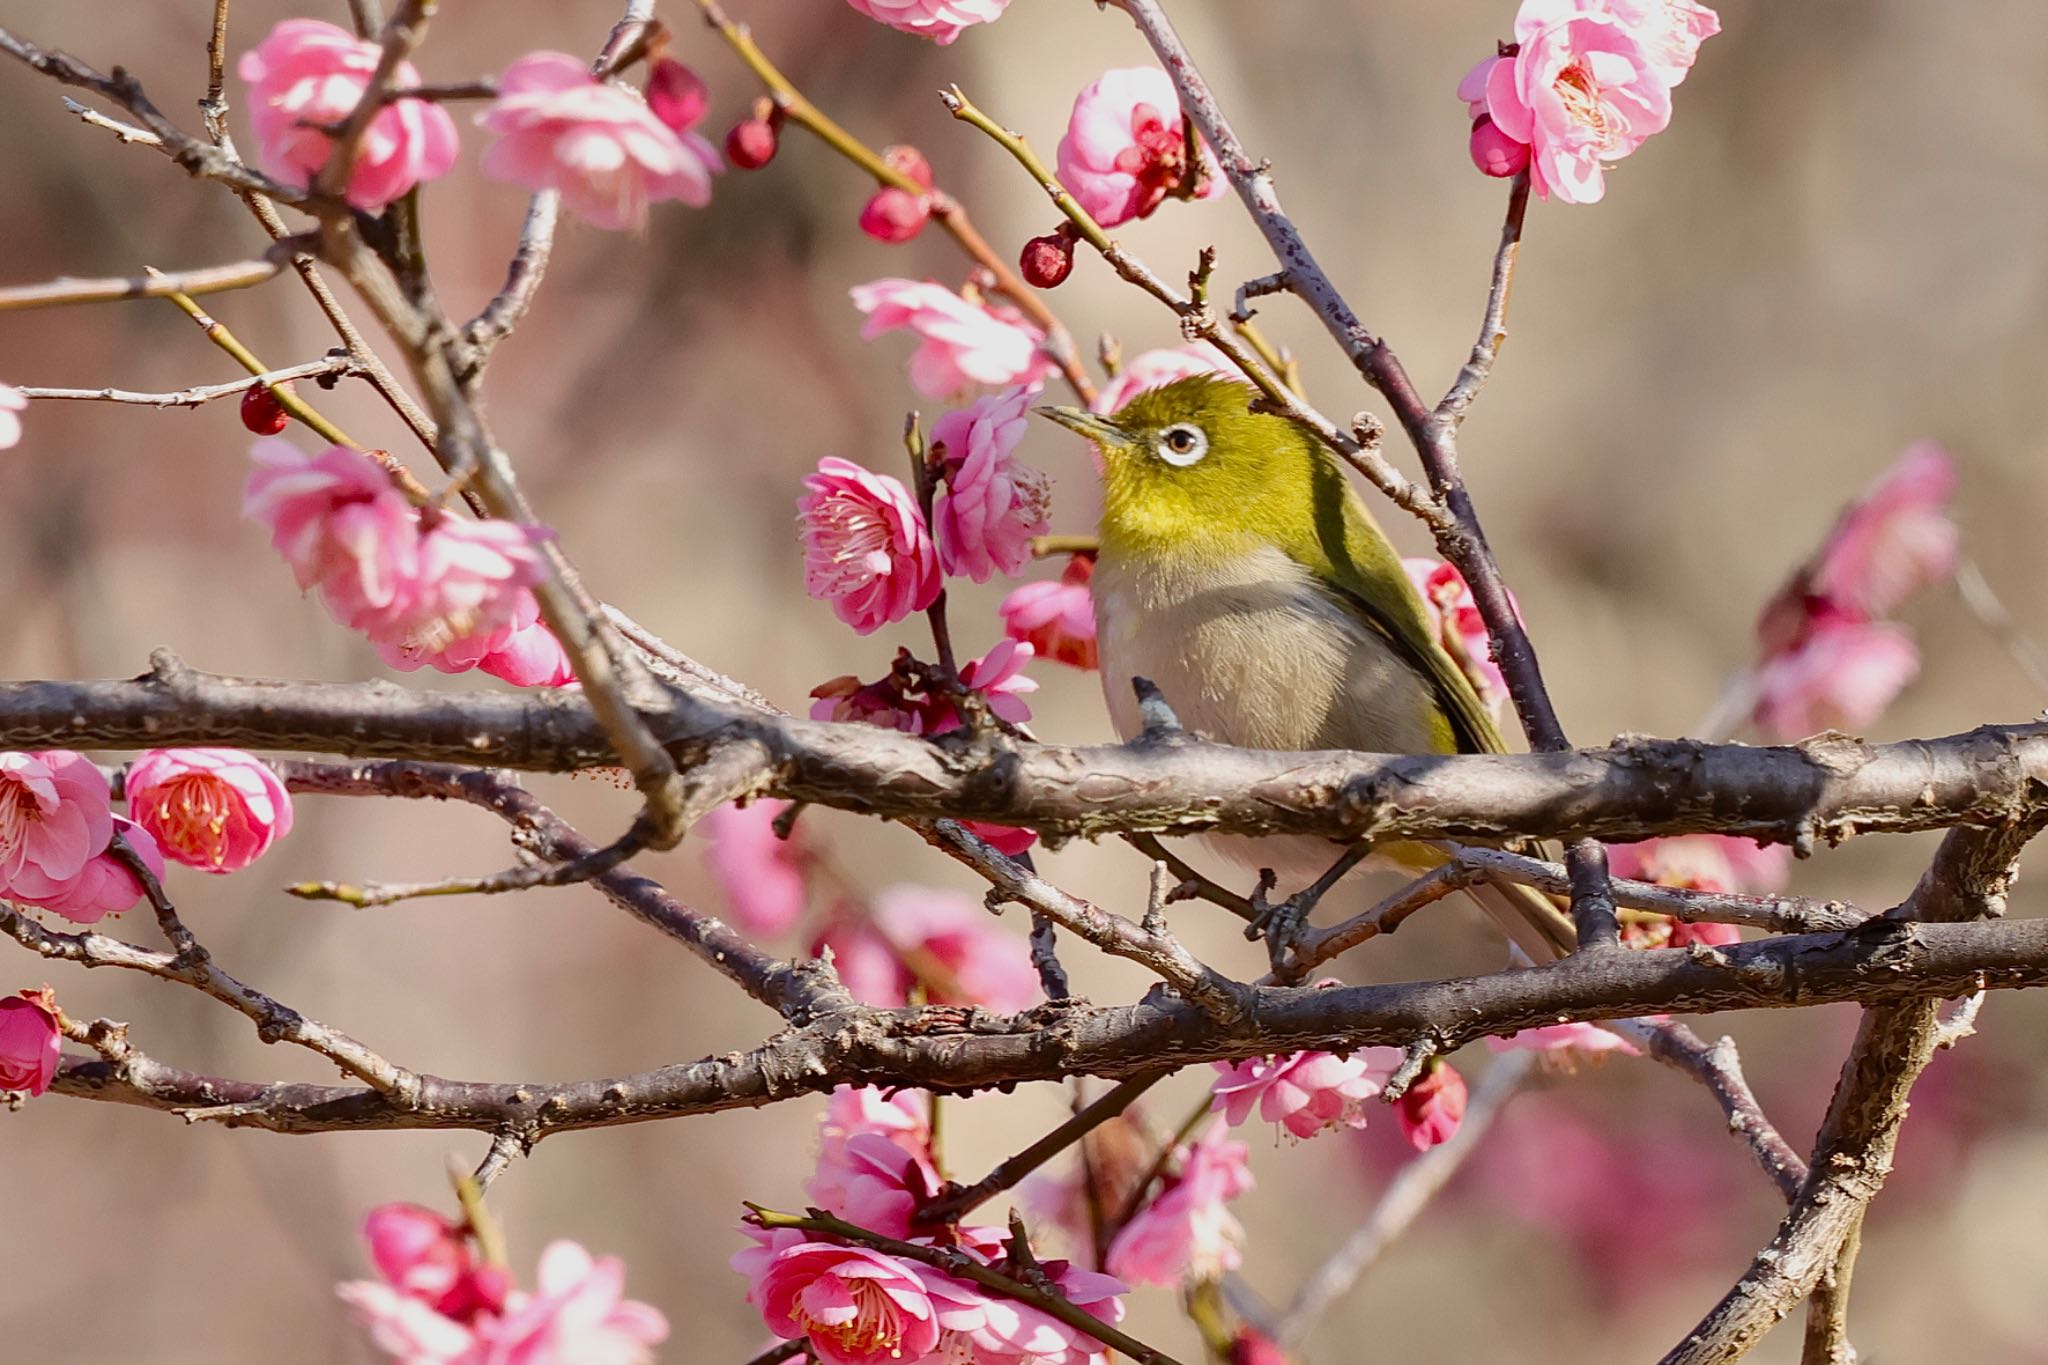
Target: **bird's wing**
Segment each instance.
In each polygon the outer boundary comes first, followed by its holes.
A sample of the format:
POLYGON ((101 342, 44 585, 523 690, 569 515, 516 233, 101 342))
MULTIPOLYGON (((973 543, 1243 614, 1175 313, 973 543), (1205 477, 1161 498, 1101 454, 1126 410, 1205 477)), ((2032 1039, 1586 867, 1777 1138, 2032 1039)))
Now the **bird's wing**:
POLYGON ((1430 610, 1410 581, 1395 550, 1332 459, 1325 459, 1316 484, 1316 540, 1296 556, 1334 585, 1363 622, 1390 642, 1399 656, 1427 680, 1451 722, 1461 752, 1505 752, 1505 743, 1463 669, 1440 644, 1430 610))

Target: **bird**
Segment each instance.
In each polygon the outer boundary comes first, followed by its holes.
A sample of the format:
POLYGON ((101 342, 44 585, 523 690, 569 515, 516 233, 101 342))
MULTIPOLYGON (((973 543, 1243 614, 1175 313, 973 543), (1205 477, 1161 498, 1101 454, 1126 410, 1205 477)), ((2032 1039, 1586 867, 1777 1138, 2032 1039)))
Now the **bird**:
MULTIPOLYGON (((1396 551, 1326 445, 1309 430, 1279 413, 1257 409, 1249 385, 1207 373, 1141 391, 1110 416, 1057 405, 1036 412, 1092 441, 1101 455, 1102 507, 1093 589, 1101 679, 1113 725, 1126 741, 1146 728, 1134 679, 1149 679, 1185 727, 1221 743, 1280 751, 1348 750, 1409 754, 1499 753, 1506 745, 1464 670, 1444 649, 1429 609, 1409 580, 1396 551)), ((1532 962, 1568 952, 1575 938, 1569 921, 1548 896, 1520 885, 1483 883, 1466 890, 1532 962)), ((1273 869, 1278 889, 1300 891, 1330 869, 1342 848, 1316 835, 1204 835, 1216 853, 1247 869, 1273 869)), ((1448 860, 1439 846, 1402 840, 1373 848, 1371 862, 1419 874, 1448 860)))

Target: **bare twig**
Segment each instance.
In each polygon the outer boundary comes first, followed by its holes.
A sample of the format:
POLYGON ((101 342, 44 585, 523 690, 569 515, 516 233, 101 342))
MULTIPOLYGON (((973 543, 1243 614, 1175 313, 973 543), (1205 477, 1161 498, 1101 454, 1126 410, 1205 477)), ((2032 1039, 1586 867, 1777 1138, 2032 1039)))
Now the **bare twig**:
POLYGON ((1476 1149, 1495 1118, 1533 1068, 1532 1053, 1507 1053, 1496 1060, 1476 1087, 1455 1135, 1414 1158, 1394 1176, 1364 1223, 1305 1281, 1275 1327, 1281 1345, 1299 1346, 1331 1306, 1354 1286, 1359 1278, 1412 1223, 1476 1149))
POLYGON ((1767 1118, 1747 1082, 1733 1040, 1724 1036, 1709 1046, 1684 1024, 1671 1020, 1620 1020, 1609 1027, 1642 1046, 1652 1057, 1700 1081, 1716 1099, 1726 1117, 1728 1130, 1749 1146, 1753 1156, 1788 1201, 1796 1198, 1808 1175, 1807 1165, 1767 1118))
POLYGON ((177 407, 195 407, 223 398, 239 397, 257 385, 276 385, 300 379, 326 375, 342 376, 354 373, 354 362, 343 355, 277 370, 267 371, 248 379, 165 392, 140 392, 113 388, 83 389, 21 386, 17 389, 23 396, 37 400, 99 401, 164 408, 177 407))
POLYGON ((0 311, 28 309, 140 298, 163 297, 178 293, 201 295, 251 287, 268 281, 283 270, 289 251, 275 248, 263 258, 232 264, 173 273, 153 272, 140 276, 101 278, 63 277, 43 283, 0 288, 0 311))
POLYGON ((949 1188, 918 1212, 918 1222, 926 1224, 953 1223, 995 1195, 1013 1188, 1030 1173, 1104 1123, 1122 1114, 1142 1095, 1170 1073, 1163 1071, 1133 1077, 1115 1086, 1040 1139, 997 1165, 981 1180, 967 1186, 949 1188))

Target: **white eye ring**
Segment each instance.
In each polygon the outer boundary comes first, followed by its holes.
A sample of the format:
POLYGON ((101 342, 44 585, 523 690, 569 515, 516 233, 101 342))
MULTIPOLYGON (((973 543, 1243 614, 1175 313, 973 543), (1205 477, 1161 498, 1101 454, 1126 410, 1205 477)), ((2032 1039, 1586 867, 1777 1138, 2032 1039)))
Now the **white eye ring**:
POLYGON ((1180 423, 1167 428, 1161 433, 1156 443, 1157 454, 1165 462, 1176 467, 1187 468, 1199 462, 1208 454, 1209 443, 1206 433, 1199 427, 1186 423, 1180 423))

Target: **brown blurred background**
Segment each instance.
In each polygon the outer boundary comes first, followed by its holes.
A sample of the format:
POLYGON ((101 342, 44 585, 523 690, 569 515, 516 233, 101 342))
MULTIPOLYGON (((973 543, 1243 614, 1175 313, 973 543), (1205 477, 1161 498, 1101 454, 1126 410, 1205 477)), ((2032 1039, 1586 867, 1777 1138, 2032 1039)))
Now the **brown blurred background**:
MULTIPOLYGON (((1612 174, 1605 204, 1533 208, 1503 365, 1466 430, 1467 470, 1574 736, 1682 732, 1747 653, 1755 609, 1848 497, 1917 436, 1945 441, 1959 463, 1966 548, 2030 632, 2045 636, 2042 429, 2048 410, 2048 12, 2024 2, 1729 4, 1667 132, 1612 174)), ((857 640, 804 595, 789 526, 798 477, 826 452, 895 467, 907 342, 861 343, 846 288, 879 275, 962 276, 942 234, 890 249, 854 231, 863 183, 821 147, 793 134, 771 169, 726 175, 708 211, 660 210, 642 238, 565 229, 547 291, 494 370, 492 416, 538 505, 599 591, 698 656, 795 707, 826 676, 878 672, 908 629, 857 640)), ((0 1359, 60 1362, 370 1361, 329 1287, 366 1269, 354 1225, 375 1202, 448 1203, 443 1162, 482 1155, 478 1135, 266 1136, 52 1097, 0 1118, 0 1359)), ((293 902, 277 888, 301 877, 416 878, 503 866, 502 830, 470 810, 306 800, 295 833, 258 868, 226 881, 173 874, 191 921, 229 969, 415 1067, 454 1077, 533 1078, 615 1073, 750 1044, 774 1021, 694 961, 579 889, 354 911, 293 902)), ((1700 1091, 1648 1063, 1620 1063, 1549 1084, 1518 1102, 1461 1182, 1324 1323, 1312 1360, 1624 1362, 1654 1358, 1727 1286, 1775 1223, 1775 1200, 1700 1091)), ((0 457, 0 676, 129 676, 162 644, 206 670, 327 679, 386 677, 371 651, 305 603, 238 505, 247 439, 228 403, 193 412, 38 403, 21 446, 0 457)), ((1174 14, 1328 268, 1427 388, 1447 382, 1474 333, 1502 194, 1467 165, 1456 79, 1511 26, 1512 4, 1178 3, 1174 14)), ((1873 1361, 2048 1361, 2048 1179, 2039 1000, 1999 995, 1978 1038, 1931 1068, 1856 1275, 1855 1339, 1873 1361)), ((670 1314, 669 1362, 739 1362, 764 1339, 726 1265, 739 1197, 797 1202, 818 1103, 551 1139, 495 1191, 522 1269, 558 1235, 628 1257, 631 1291, 670 1314)), ((915 141, 1005 253, 1053 222, 1034 188, 931 98, 953 79, 1049 153, 1081 83, 1148 56, 1127 23, 1078 0, 1019 0, 1001 23, 939 50, 868 23, 834 0, 732 0, 807 93, 872 142, 915 141)), ((0 275, 7 283, 236 261, 264 244, 233 199, 65 114, 55 86, 9 64, 0 73, 0 275)), ((1362 1138, 1254 1144, 1260 1187, 1242 1202, 1251 1283, 1283 1299, 1371 1205, 1396 1153, 1387 1123, 1362 1138)), ((165 389, 235 377, 233 367, 167 304, 136 302, 0 318, 0 381, 165 389)), ((248 1076, 329 1079, 306 1053, 258 1046, 244 1020, 182 991, 0 955, 0 989, 52 981, 73 1013, 132 1019, 139 1046, 175 1064, 248 1076)), ((0 0, 0 23, 139 74, 162 107, 196 128, 208 3, 0 0)), ((1911 608, 1927 667, 1874 734, 1901 738, 2029 717, 2048 702, 1949 592, 1911 608)), ((593 49, 616 14, 608 3, 451 0, 421 62, 428 80, 472 77, 533 48, 593 49)), ((444 299, 466 315, 497 285, 525 200, 476 174, 473 135, 460 170, 427 195, 428 239, 444 299)), ((1854 1011, 1727 1017, 1772 1114, 1802 1146, 1822 1110, 1854 1011)), ((1232 201, 1170 209, 1123 236, 1169 275, 1214 241, 1230 279, 1271 268, 1232 201)), ((271 365, 318 357, 333 339, 290 277, 209 305, 271 365)), ((1051 301, 1083 340, 1109 328, 1130 352, 1175 341, 1170 321, 1086 258, 1051 301)), ((1798 888, 1884 906, 1908 888, 1930 845, 1900 838, 1824 852, 1797 870, 1798 888)), ((1467 917, 1445 913, 1344 964, 1359 981, 1486 968, 1495 954, 1467 917)), ((1052 1088, 960 1104, 947 1123, 966 1175, 1049 1124, 1063 1097, 1052 1088)), ((861 881, 965 882, 907 835, 826 813, 811 821, 861 881)), ((1261 322, 1300 353, 1314 397, 1333 415, 1374 404, 1301 309, 1275 301, 1261 322)), ((1074 847, 1046 859, 1063 885, 1120 906, 1142 893, 1144 864, 1121 846, 1074 847)), ((1043 667, 1037 730, 1064 741, 1108 734, 1094 679, 1043 667)), ((683 3, 663 10, 715 92, 715 136, 756 93, 683 3)), ((1024 450, 1057 477, 1056 530, 1090 528, 1090 469, 1076 442, 1045 429, 1024 450)), ((627 801, 599 782, 536 782, 594 833, 618 829, 627 801)), ((351 431, 415 456, 390 414, 354 388, 321 401, 351 431)), ((959 593, 954 630, 974 652, 994 639, 997 586, 959 593)), ((1232 970, 1256 971, 1256 951, 1191 907, 1188 936, 1232 970)), ((720 907, 690 850, 647 861, 685 898, 720 907)), ((1194 1349, 1166 1294, 1144 1292, 1135 1319, 1171 1349, 1194 1349)), ((1069 952, 1095 999, 1131 999, 1145 980, 1069 952)), ((234 7, 236 53, 292 10, 265 0, 234 7)), ((1796 1326, 1755 1357, 1795 1360, 1796 1326)))

